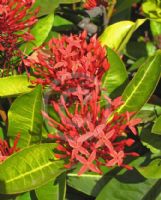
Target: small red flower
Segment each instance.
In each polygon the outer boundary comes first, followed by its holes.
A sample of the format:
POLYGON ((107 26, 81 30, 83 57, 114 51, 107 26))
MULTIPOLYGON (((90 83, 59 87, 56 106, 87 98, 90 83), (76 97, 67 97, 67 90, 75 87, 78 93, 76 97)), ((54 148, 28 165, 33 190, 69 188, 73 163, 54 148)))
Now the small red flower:
POLYGON ((20 136, 20 134, 18 134, 14 141, 13 147, 9 147, 9 145, 7 141, 5 140, 0 139, 0 163, 2 162, 8 157, 14 153, 20 150, 19 149, 18 147, 17 149, 17 144, 19 140, 20 136))
POLYGON ((33 83, 41 84, 45 86, 50 85, 54 91, 67 96, 70 97, 70 100, 76 98, 80 100, 94 89, 98 85, 97 82, 100 82, 103 75, 105 71, 109 69, 109 64, 106 57, 106 50, 101 45, 95 36, 92 37, 88 43, 86 40, 87 33, 85 31, 79 35, 63 36, 59 39, 55 38, 51 39, 48 44, 48 49, 41 47, 37 52, 37 58, 31 61, 33 65, 31 65, 34 70, 35 75, 38 76, 37 80, 33 83))
POLYGON ((50 134, 50 138, 53 138, 59 144, 57 150, 58 150, 57 154, 56 154, 58 158, 68 158, 68 167, 74 165, 79 162, 83 165, 82 166, 78 174, 80 175, 86 171, 89 170, 93 171, 97 173, 101 173, 101 166, 109 166, 107 167, 120 166, 125 167, 130 169, 130 167, 124 164, 124 160, 128 155, 135 156, 139 155, 134 152, 126 153, 126 147, 130 147, 135 141, 128 137, 129 129, 135 134, 137 133, 135 127, 140 121, 140 119, 129 119, 134 113, 127 112, 122 114, 117 113, 118 108, 123 104, 121 97, 112 100, 108 98, 108 108, 101 109, 98 102, 99 96, 99 91, 94 90, 89 97, 82 100, 82 102, 78 101, 76 103, 74 112, 70 112, 65 103, 63 97, 61 97, 61 105, 55 102, 52 102, 54 110, 59 114, 61 120, 59 124, 45 113, 43 112, 44 117, 48 119, 50 126, 54 126, 59 132, 55 135, 50 134))
POLYGON ((108 6, 108 2, 107 1, 109 0, 86 0, 86 1, 83 6, 85 9, 91 9, 100 5, 102 5, 106 7, 108 6))
POLYGON ((32 40, 34 39, 32 35, 29 32, 30 27, 34 24, 35 24, 37 20, 36 17, 37 10, 34 12, 29 12, 29 10, 34 2, 33 0, 0 0, 0 60, 1 58, 0 64, 3 70, 1 76, 4 76, 5 71, 7 75, 11 72, 12 72, 17 63, 17 59, 16 62, 14 57, 18 57, 21 58, 23 53, 19 50, 18 46, 24 41, 32 40))
POLYGON ((80 175, 89 170, 93 171, 94 172, 101 174, 102 172, 96 167, 98 166, 95 166, 93 162, 95 161, 96 157, 96 151, 93 151, 87 160, 83 157, 78 155, 77 158, 78 162, 79 160, 81 164, 82 163, 83 165, 78 173, 78 175, 80 175))

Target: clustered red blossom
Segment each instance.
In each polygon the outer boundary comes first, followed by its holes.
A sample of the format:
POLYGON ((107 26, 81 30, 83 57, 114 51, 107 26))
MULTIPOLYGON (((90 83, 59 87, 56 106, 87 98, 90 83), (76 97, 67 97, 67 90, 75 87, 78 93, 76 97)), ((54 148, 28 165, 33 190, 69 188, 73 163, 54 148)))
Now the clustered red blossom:
POLYGON ((76 96, 79 98, 79 93, 83 93, 85 95, 90 93, 95 87, 97 81, 100 81, 104 73, 108 70, 109 66, 106 56, 106 50, 101 46, 99 42, 96 38, 96 36, 92 37, 88 43, 86 40, 87 33, 85 31, 79 35, 63 36, 59 39, 55 38, 51 39, 48 44, 48 49, 44 48, 38 48, 37 55, 36 59, 32 60, 32 68, 34 68, 34 74, 38 77, 35 83, 45 85, 43 86, 50 85, 54 91, 72 98, 76 96))
POLYGON ((131 170, 131 167, 124 164, 124 159, 129 155, 134 156, 138 156, 138 154, 134 152, 126 153, 124 148, 130 146, 134 143, 134 139, 126 138, 130 129, 136 136, 137 132, 135 127, 140 121, 140 119, 130 119, 133 113, 128 112, 120 114, 115 111, 124 103, 121 100, 121 96, 113 100, 113 101, 107 97, 106 98, 108 106, 109 107, 101 109, 98 102, 99 96, 98 92, 94 91, 93 90, 92 95, 88 95, 82 102, 76 102, 75 109, 74 113, 70 112, 66 105, 63 97, 61 95, 61 105, 55 102, 52 102, 54 110, 59 114, 60 118, 60 122, 56 121, 43 112, 44 117, 48 119, 49 125, 55 127, 59 132, 55 135, 49 134, 49 138, 55 139, 58 144, 57 150, 59 151, 54 155, 60 158, 67 158, 69 163, 65 166, 69 168, 79 162, 83 165, 78 173, 80 175, 84 173, 85 171, 90 170, 97 173, 102 173, 101 166, 111 167, 115 165, 125 167, 131 170))
POLYGON ((84 3, 83 7, 86 9, 91 9, 96 7, 102 5, 106 7, 108 6, 108 4, 107 0, 88 0, 84 3))
POLYGON ((101 95, 101 80, 103 75, 109 68, 109 64, 106 55, 106 51, 101 45, 95 36, 92 37, 88 43, 86 40, 87 33, 85 32, 79 35, 63 36, 60 38, 54 38, 49 41, 48 45, 38 48, 36 53, 26 60, 26 63, 30 63, 34 73, 38 78, 33 82, 45 86, 51 86, 51 90, 59 94, 60 99, 55 99, 50 102, 53 108, 60 118, 60 122, 53 119, 47 113, 43 112, 43 116, 48 119, 49 125, 57 129, 57 134, 53 135, 49 133, 49 138, 54 139, 58 146, 55 155, 59 158, 64 158, 68 161, 65 166, 69 168, 78 163, 83 164, 78 174, 80 175, 89 170, 98 173, 102 173, 101 168, 103 166, 111 167, 116 165, 131 169, 131 167, 125 164, 124 160, 128 155, 137 156, 138 154, 134 152, 127 153, 126 148, 131 146, 135 141, 129 137, 129 131, 136 135, 137 133, 135 127, 140 121, 140 119, 130 119, 134 113, 130 112, 122 113, 118 113, 117 111, 123 103, 120 96, 113 100, 107 97, 106 97, 108 108, 100 107, 101 95))
POLYGON ((20 136, 20 134, 18 134, 14 141, 13 147, 10 147, 7 141, 0 138, 0 163, 4 161, 8 157, 14 153, 20 150, 19 149, 17 146, 20 136))
POLYGON ((19 49, 19 46, 22 42, 27 41, 35 39, 34 38, 29 32, 31 26, 37 22, 36 16, 35 16, 38 10, 37 10, 33 12, 29 12, 29 10, 34 2, 33 0, 0 0, 0 60, 1 58, 0 64, 3 70, 1 76, 4 76, 4 72, 5 70, 8 75, 10 71, 17 64, 17 60, 15 63, 15 58, 13 57, 18 57, 22 60, 22 53, 19 49))

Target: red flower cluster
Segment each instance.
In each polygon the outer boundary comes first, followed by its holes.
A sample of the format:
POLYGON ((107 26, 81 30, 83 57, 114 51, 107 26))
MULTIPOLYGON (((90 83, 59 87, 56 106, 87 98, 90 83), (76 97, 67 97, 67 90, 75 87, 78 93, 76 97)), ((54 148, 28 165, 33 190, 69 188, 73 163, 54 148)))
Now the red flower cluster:
POLYGON ((1 59, 0 63, 3 70, 2 76, 4 75, 4 71, 5 69, 7 74, 8 74, 15 63, 12 61, 16 59, 15 58, 13 59, 14 55, 15 56, 21 57, 22 53, 21 52, 18 48, 18 45, 22 43, 24 41, 33 40, 34 38, 29 32, 29 28, 34 24, 35 24, 37 20, 35 14, 36 16, 37 11, 30 13, 29 10, 34 2, 33 0, 0 0, 0 59, 1 59))
POLYGON ((85 31, 79 35, 63 36, 59 39, 55 38, 51 39, 48 44, 49 49, 43 48, 39 49, 37 53, 37 58, 31 61, 32 63, 32 68, 34 68, 34 74, 40 77, 35 82, 38 84, 46 85, 50 85, 54 91, 67 95, 68 97, 75 96, 79 96, 78 93, 84 93, 84 95, 89 94, 95 87, 95 83, 98 79, 99 82, 105 72, 109 68, 109 64, 106 57, 106 50, 101 46, 99 42, 96 38, 96 36, 92 37, 88 43, 86 40, 87 33, 85 31))
POLYGON ((9 145, 7 141, 5 140, 0 139, 0 163, 2 162, 8 157, 19 150, 19 148, 17 148, 17 144, 19 140, 20 136, 20 135, 19 133, 15 139, 13 146, 14 147, 9 147, 9 145))
POLYGON ((130 166, 125 165, 124 162, 125 157, 129 155, 136 156, 139 154, 133 152, 129 153, 125 153, 125 147, 130 146, 134 143, 134 139, 127 138, 127 133, 131 130, 133 134, 137 134, 135 127, 140 121, 140 119, 135 119, 129 120, 133 113, 128 112, 120 114, 115 111, 123 104, 120 96, 113 101, 106 96, 108 107, 101 110, 99 103, 98 104, 99 95, 97 91, 93 91, 91 95, 86 96, 82 103, 78 102, 76 104, 74 113, 70 112, 67 107, 63 97, 61 95, 61 106, 55 102, 52 102, 54 110, 59 114, 61 121, 59 123, 53 119, 43 112, 44 117, 48 119, 49 125, 55 127, 59 132, 55 135, 49 134, 49 138, 55 139, 58 144, 57 149, 59 153, 55 154, 58 158, 67 158, 69 163, 65 166, 69 168, 79 162, 83 165, 82 166, 78 174, 80 175, 84 173, 85 171, 90 170, 97 173, 101 173, 101 166, 111 167, 116 165, 125 167, 131 170, 130 166))
POLYGON ((86 9, 91 9, 100 5, 102 5, 106 7, 108 6, 108 4, 107 0, 87 0, 86 3, 84 3, 83 7, 86 9))

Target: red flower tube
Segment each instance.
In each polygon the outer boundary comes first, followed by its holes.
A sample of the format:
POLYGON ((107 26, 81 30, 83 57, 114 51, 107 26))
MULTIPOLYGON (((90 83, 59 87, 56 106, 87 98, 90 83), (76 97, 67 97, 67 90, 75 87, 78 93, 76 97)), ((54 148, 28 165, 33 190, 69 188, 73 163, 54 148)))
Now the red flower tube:
POLYGON ((85 171, 90 170, 97 173, 102 173, 101 166, 105 166, 109 167, 118 166, 127 167, 125 168, 131 169, 132 168, 124 163, 124 159, 129 155, 133 156, 137 156, 138 154, 134 152, 127 153, 124 147, 130 147, 135 141, 132 139, 127 137, 130 129, 134 134, 137 134, 135 127, 142 120, 138 119, 130 119, 133 114, 129 112, 123 113, 117 113, 117 110, 123 103, 120 96, 113 101, 107 98, 108 102, 108 107, 103 109, 100 108, 98 101, 99 97, 97 92, 93 91, 91 95, 85 100, 81 103, 77 102, 73 113, 70 112, 67 107, 63 97, 61 97, 61 106, 57 103, 53 101, 53 107, 55 111, 59 114, 60 118, 60 123, 57 122, 45 113, 43 113, 44 117, 48 119, 49 125, 55 127, 59 132, 55 135, 49 134, 49 138, 53 138, 58 144, 57 152, 56 156, 59 158, 67 158, 68 162, 67 167, 71 167, 79 162, 83 165, 82 166, 78 174, 80 175, 84 173, 85 171))
POLYGON ((85 9, 91 9, 100 5, 102 5, 106 7, 108 6, 108 4, 107 0, 86 0, 86 1, 83 6, 85 9))
POLYGON ((39 78, 33 83, 41 84, 45 86, 50 85, 55 92, 62 94, 74 99, 75 97, 79 98, 79 94, 87 95, 96 88, 96 82, 100 82, 103 75, 109 68, 109 64, 106 55, 106 49, 101 46, 95 35, 92 37, 88 43, 86 40, 87 33, 85 31, 79 35, 63 36, 59 39, 55 38, 51 39, 48 44, 48 49, 43 47, 38 50, 36 59, 32 60, 28 59, 29 63, 32 62, 32 67, 36 76, 39 78))
POLYGON ((8 157, 14 153, 20 150, 19 149, 18 147, 17 149, 17 144, 19 140, 20 136, 20 134, 18 134, 14 141, 13 147, 10 147, 7 141, 5 140, 0 139, 0 163, 2 162, 8 157))
POLYGON ((37 11, 31 13, 29 10, 34 2, 33 0, 0 0, 0 59, 1 59, 0 63, 2 68, 2 72, 1 76, 4 76, 5 71, 8 76, 10 72, 14 70, 14 68, 17 64, 17 59, 15 62, 15 57, 19 57, 21 60, 22 54, 18 47, 23 41, 27 41, 35 39, 34 38, 29 32, 30 27, 37 22, 36 15, 37 11))

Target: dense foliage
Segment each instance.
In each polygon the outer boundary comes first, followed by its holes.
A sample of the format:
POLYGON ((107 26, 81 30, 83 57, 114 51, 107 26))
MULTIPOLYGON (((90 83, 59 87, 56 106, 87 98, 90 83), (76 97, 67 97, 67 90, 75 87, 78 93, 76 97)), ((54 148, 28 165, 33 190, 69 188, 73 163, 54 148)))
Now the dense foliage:
POLYGON ((161 58, 161 0, 0 0, 0 200, 89 200, 161 200, 160 180, 161 176, 161 94, 160 90, 161 58))

